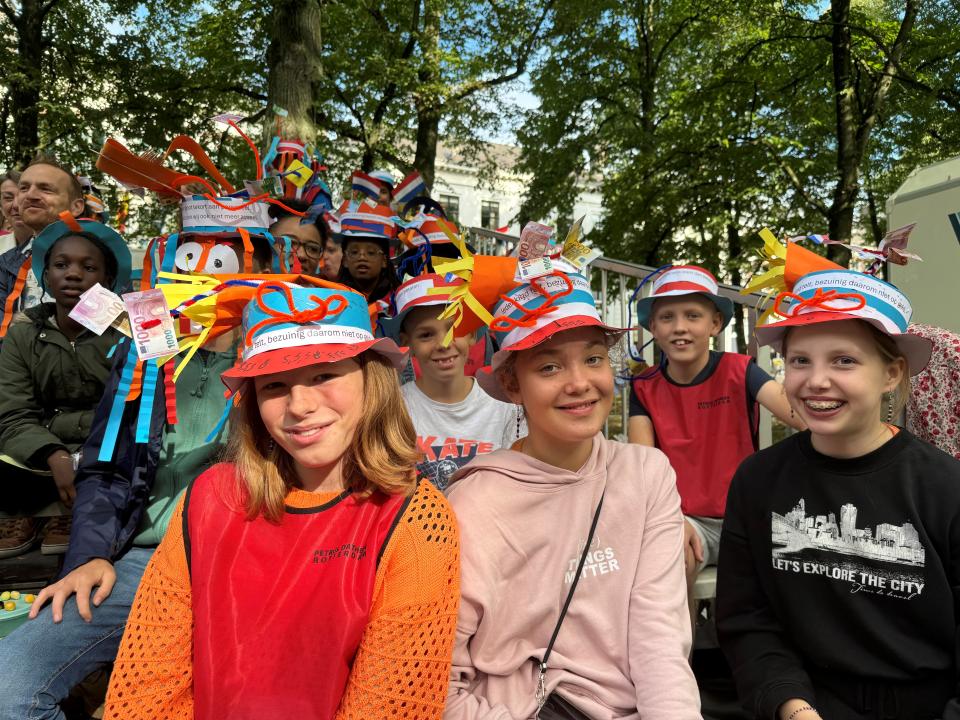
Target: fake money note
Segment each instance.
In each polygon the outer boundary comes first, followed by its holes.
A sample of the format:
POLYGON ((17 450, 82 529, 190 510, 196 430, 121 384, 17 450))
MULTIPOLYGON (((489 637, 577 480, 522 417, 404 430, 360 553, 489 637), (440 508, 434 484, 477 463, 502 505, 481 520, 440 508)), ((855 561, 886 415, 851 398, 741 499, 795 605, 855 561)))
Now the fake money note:
POLYGON ((98 335, 102 335, 117 319, 124 312, 124 304, 120 297, 108 289, 97 283, 83 293, 69 315, 73 319, 80 324, 98 335))
POLYGON ((134 343, 140 360, 145 360, 169 356, 179 352, 179 345, 175 330, 174 322, 162 291, 157 288, 145 291, 123 294, 123 303, 127 311, 134 343))

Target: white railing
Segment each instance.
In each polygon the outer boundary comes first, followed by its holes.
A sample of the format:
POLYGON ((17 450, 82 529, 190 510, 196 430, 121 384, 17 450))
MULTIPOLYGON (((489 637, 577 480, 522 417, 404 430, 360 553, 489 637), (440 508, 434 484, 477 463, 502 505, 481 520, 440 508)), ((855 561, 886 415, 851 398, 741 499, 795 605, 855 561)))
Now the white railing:
MULTIPOLYGON (((591 284, 599 313, 604 321, 622 327, 636 320, 635 308, 631 318, 628 311, 631 298, 638 284, 657 269, 626 261, 599 257, 592 265, 591 284)), ((757 294, 743 295, 738 287, 720 284, 720 294, 733 300, 738 309, 734 319, 715 341, 718 349, 737 351, 738 345, 734 326, 745 314, 746 353, 756 357, 759 365, 773 376, 771 356, 767 348, 758 348, 754 336, 761 296, 757 294)), ((506 255, 513 251, 519 237, 480 228, 468 228, 468 240, 479 254, 506 255)), ((605 429, 607 436, 626 438, 629 409, 629 383, 620 378, 618 382, 618 394, 605 429)), ((648 332, 638 327, 628 337, 635 348, 642 348, 641 355, 647 364, 654 365, 655 357, 653 343, 643 347, 651 339, 648 332)), ((766 447, 772 443, 772 429, 770 415, 765 412, 760 412, 760 447, 766 447)), ((641 290, 638 299, 649 294, 651 285, 647 283, 641 290)))

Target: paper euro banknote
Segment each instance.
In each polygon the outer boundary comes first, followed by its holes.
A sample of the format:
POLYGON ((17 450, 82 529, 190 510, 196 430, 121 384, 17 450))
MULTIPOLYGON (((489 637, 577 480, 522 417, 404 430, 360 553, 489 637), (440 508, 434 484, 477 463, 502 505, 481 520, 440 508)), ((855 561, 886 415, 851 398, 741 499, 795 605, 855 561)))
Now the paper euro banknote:
POLYGON ((177 338, 173 319, 162 291, 157 288, 145 291, 123 294, 123 303, 127 311, 134 343, 140 360, 145 360, 169 356, 179 352, 179 343, 177 338))
POLYGON ((69 315, 73 319, 80 324, 98 335, 102 335, 117 319, 124 311, 124 304, 122 299, 113 292, 97 283, 83 293, 69 315))

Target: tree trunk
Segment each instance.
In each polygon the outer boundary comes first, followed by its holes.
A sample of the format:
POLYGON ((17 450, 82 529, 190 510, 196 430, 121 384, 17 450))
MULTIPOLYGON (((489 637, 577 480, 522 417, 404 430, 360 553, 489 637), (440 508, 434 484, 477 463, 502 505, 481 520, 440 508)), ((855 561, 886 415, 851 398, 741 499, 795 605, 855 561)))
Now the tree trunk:
MULTIPOLYGON (((854 87, 852 81, 852 42, 849 22, 850 0, 832 0, 830 11, 832 30, 831 35, 834 95, 836 120, 837 162, 837 182, 834 189, 832 205, 829 209, 829 235, 831 239, 846 242, 850 241, 852 230, 854 205, 859 189, 857 176, 859 163, 856 153, 856 127, 854 87)), ((839 261, 838 254, 849 253, 843 247, 830 246, 828 250, 832 259, 839 261)))
POLYGON ((425 0, 423 8, 423 26, 420 35, 420 44, 422 55, 422 64, 418 74, 419 85, 426 90, 417 94, 417 134, 414 164, 415 169, 420 172, 428 191, 432 189, 435 177, 435 164, 439 134, 439 127, 442 111, 439 99, 434 92, 439 76, 439 51, 440 13, 436 0, 425 0))
POLYGON ((277 134, 286 139, 293 139, 312 143, 316 141, 315 106, 316 88, 321 76, 321 18, 318 0, 274 0, 271 21, 271 37, 267 54, 268 70, 268 101, 271 107, 265 129, 265 137, 277 134), (286 116, 276 119, 272 110, 274 105, 286 111, 286 116))
POLYGON ((40 0, 23 0, 16 25, 18 36, 18 55, 14 64, 14 72, 9 75, 10 95, 13 123, 13 138, 12 155, 15 163, 24 167, 39 150, 39 113, 42 83, 43 43, 43 23, 45 15, 40 0))

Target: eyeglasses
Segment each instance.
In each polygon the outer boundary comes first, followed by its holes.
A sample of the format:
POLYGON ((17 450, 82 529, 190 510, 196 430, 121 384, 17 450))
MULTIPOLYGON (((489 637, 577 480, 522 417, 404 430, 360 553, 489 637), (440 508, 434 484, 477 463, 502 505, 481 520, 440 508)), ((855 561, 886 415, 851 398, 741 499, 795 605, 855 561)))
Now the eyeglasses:
POLYGON ((303 248, 305 254, 312 259, 320 259, 323 254, 323 246, 317 243, 300 241, 291 237, 290 239, 291 247, 294 251, 303 248))
POLYGON ((347 257, 353 259, 357 259, 361 257, 375 258, 379 256, 383 256, 384 254, 383 250, 377 249, 368 250, 351 246, 346 253, 347 257))

